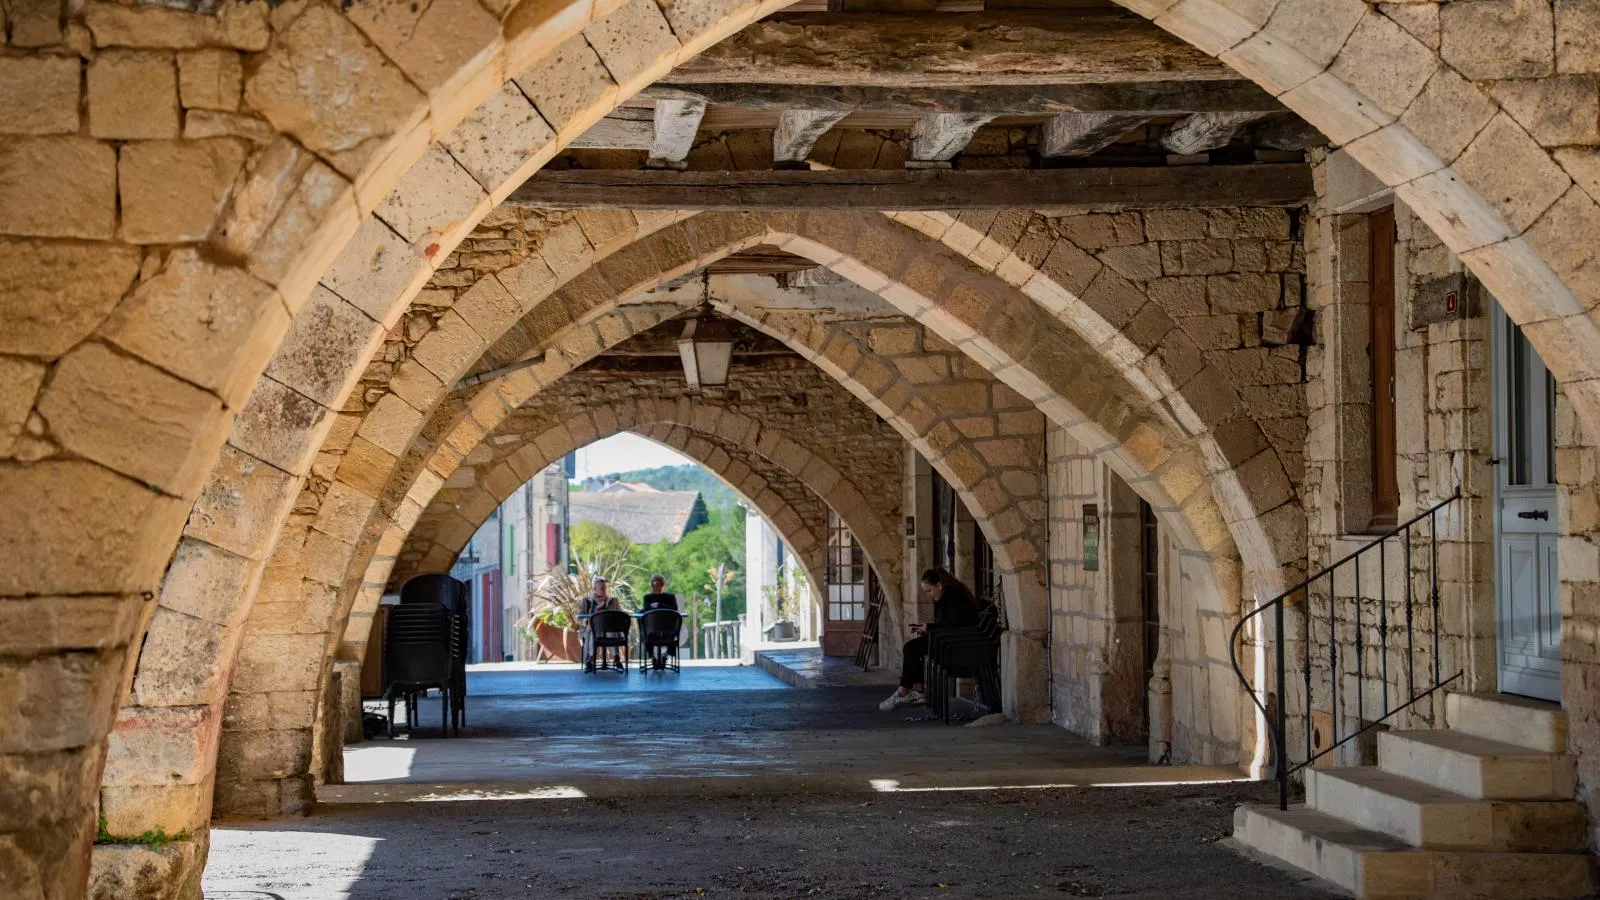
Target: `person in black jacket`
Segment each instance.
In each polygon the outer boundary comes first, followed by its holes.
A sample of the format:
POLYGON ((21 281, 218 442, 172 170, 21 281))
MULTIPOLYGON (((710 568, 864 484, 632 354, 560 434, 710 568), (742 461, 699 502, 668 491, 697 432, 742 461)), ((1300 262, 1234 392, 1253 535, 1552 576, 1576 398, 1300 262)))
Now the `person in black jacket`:
POLYGON ((677 595, 665 592, 666 580, 662 574, 654 574, 649 581, 650 592, 643 596, 643 609, 647 611, 659 608, 671 609, 675 611, 679 610, 677 595))
MULTIPOLYGON (((977 625, 979 607, 973 592, 944 569, 930 568, 923 573, 920 580, 922 595, 934 603, 934 625, 940 627, 967 627, 977 625)), ((925 624, 912 624, 911 629, 915 636, 904 644, 901 679, 896 691, 878 705, 881 710, 890 711, 900 706, 925 702, 923 682, 928 641, 925 624)))
MULTIPOLYGON (((654 574, 649 581, 650 592, 643 596, 643 611, 647 612, 658 609, 679 610, 678 600, 675 594, 666 592, 666 580, 662 574, 654 574)), ((662 646, 654 646, 652 650, 652 663, 655 670, 662 670, 666 667, 667 649, 662 646)))

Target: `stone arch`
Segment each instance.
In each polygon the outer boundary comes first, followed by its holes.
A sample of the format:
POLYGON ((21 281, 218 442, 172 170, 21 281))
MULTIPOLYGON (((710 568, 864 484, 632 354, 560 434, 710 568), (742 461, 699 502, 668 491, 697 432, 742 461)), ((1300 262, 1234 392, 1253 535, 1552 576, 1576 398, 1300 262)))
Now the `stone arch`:
MULTIPOLYGON (((506 473, 517 479, 525 469, 536 472, 586 444, 622 432, 647 434, 704 465, 758 509, 805 561, 808 574, 821 583, 822 520, 808 521, 796 510, 804 502, 792 488, 799 484, 819 503, 835 509, 866 534, 874 564, 888 567, 887 572, 898 573, 891 519, 870 509, 853 481, 794 438, 714 400, 702 400, 691 413, 680 404, 648 403, 604 403, 593 406, 591 416, 604 422, 593 429, 596 438, 587 440, 590 428, 575 433, 570 421, 550 423, 549 417, 541 417, 532 431, 520 433, 516 442, 496 442, 485 460, 465 464, 453 474, 476 473, 476 477, 458 486, 447 480, 411 531, 405 548, 388 575, 391 590, 413 574, 447 568, 482 522, 482 505, 466 496, 482 490, 496 507, 509 495, 506 473)), ((506 438, 515 432, 504 428, 493 433, 496 438, 506 438)))
POLYGON ((671 448, 700 463, 748 501, 772 525, 791 553, 795 555, 812 586, 824 584, 826 544, 824 529, 826 502, 796 476, 716 435, 709 435, 680 426, 659 423, 651 426, 635 429, 633 433, 671 448), (770 489, 782 504, 765 506, 749 494, 761 496, 770 489), (744 475, 739 466, 749 469, 751 475, 744 475), (751 476, 760 477, 765 483, 754 480, 751 476))
MULTIPOLYGON (((423 339, 425 343, 431 340, 447 348, 471 327, 464 315, 507 314, 504 302, 508 292, 503 286, 510 276, 503 274, 498 280, 499 293, 494 290, 498 283, 491 281, 478 290, 462 297, 452 311, 462 324, 454 329, 442 328, 423 339)), ((773 236, 769 230, 751 217, 732 216, 716 218, 697 217, 684 225, 685 230, 692 224, 701 229, 721 229, 721 241, 716 241, 717 230, 703 230, 698 233, 712 235, 719 253, 732 252, 740 242, 755 243, 773 236), (728 230, 741 225, 746 229, 730 244, 727 239, 736 232, 728 230)), ((595 273, 587 270, 563 287, 561 302, 567 317, 554 319, 559 330, 566 327, 563 323, 571 320, 571 311, 576 308, 581 318, 587 318, 599 301, 595 299, 608 290, 607 282, 595 273)), ((324 547, 332 544, 328 539, 341 534, 354 535, 360 528, 364 515, 359 504, 364 502, 357 495, 359 491, 347 490, 338 497, 333 508, 335 516, 323 530, 305 533, 305 539, 320 542, 324 547)), ((681 255, 687 246, 682 233, 653 236, 641 244, 630 245, 631 257, 615 254, 606 258, 605 263, 617 263, 621 267, 610 270, 629 273, 629 266, 639 266, 642 246, 646 262, 654 262, 652 246, 662 248, 664 257, 671 260, 673 251, 681 255)), ((914 242, 919 240, 891 223, 881 222, 874 217, 872 238, 885 237, 891 242, 888 246, 902 262, 913 253, 921 253, 924 248, 916 246, 914 242)), ((419 349, 414 359, 430 359, 443 368, 436 360, 445 360, 456 369, 445 373, 451 382, 461 373, 474 350, 470 343, 464 352, 457 347, 454 357, 443 352, 433 356, 419 349)), ((556 361, 547 362, 548 371, 542 373, 539 367, 527 371, 526 382, 535 385, 539 379, 570 369, 571 361, 564 353, 556 353, 556 361)), ((319 580, 320 584, 338 586, 342 584, 348 587, 350 579, 341 565, 331 565, 319 580)), ((1163 457, 1167 474, 1177 473, 1180 483, 1184 480, 1185 465, 1189 465, 1189 471, 1199 471, 1199 463, 1185 463, 1181 460, 1163 457)), ((1035 308, 1030 301, 1018 297, 1013 299, 1013 307, 1024 322, 1037 322, 1036 318, 1028 318, 1035 308)), ((691 258, 664 272, 649 272, 650 277, 659 280, 692 267, 696 262, 691 258)), ((832 235, 841 233, 837 223, 824 216, 816 226, 817 231, 832 235)), ((289 554, 307 555, 305 546, 280 542, 278 556, 289 554)), ((469 402, 469 408, 481 404, 493 404, 499 402, 492 393, 483 392, 469 402)), ((318 592, 324 604, 331 610, 337 608, 338 602, 333 592, 319 588, 318 592)), ((374 421, 370 416, 368 421, 360 426, 361 434, 383 434, 384 426, 372 427, 374 421)), ((990 538, 1000 544, 1015 537, 1010 531, 991 533, 990 538)), ((1032 382, 1022 381, 1023 371, 1018 369, 1013 373, 1025 390, 1031 388, 1037 395, 1038 389, 1032 382)), ((971 343, 973 331, 968 323, 968 334, 960 335, 947 330, 947 335, 971 343)), ((314 548, 316 552, 309 554, 318 565, 326 563, 326 556, 320 548, 314 548)), ((1165 447, 1147 442, 1143 445, 1146 452, 1168 453, 1165 447)), ((1108 421, 1115 421, 1124 413, 1113 406, 1107 413, 1102 407, 1108 421)), ((841 373, 855 366, 858 357, 834 367, 841 373)), ((1135 422, 1131 434, 1144 435, 1148 426, 1135 422)), ((520 376, 514 376, 506 381, 514 387, 523 380, 520 376)), ((844 228, 842 233, 858 238, 853 228, 844 228)), ((954 456, 952 460, 971 460, 970 454, 954 456)), ((584 338, 571 346, 581 347, 592 338, 584 338)), ((1108 441, 1096 440, 1095 446, 1108 447, 1108 441)), ((510 315, 520 311, 520 305, 512 304, 510 315)), ((955 327, 945 320, 938 321, 948 329, 955 327)), ((929 450, 931 455, 942 459, 943 453, 929 450)), ((1228 541, 1225 530, 1220 528, 1221 540, 1228 541)), ((1010 595, 1021 597, 1024 592, 1016 589, 1010 595)), ((929 411, 924 407, 916 414, 926 416, 929 411)), ((1162 505, 1164 509, 1176 508, 1171 502, 1162 505)), ((1037 550, 1030 550, 1030 557, 1037 560, 1037 550)), ((589 229, 596 230, 594 223, 584 223, 589 229)), ((995 360, 993 353, 987 353, 985 359, 995 360)), ((1064 377, 1070 373, 1057 371, 1055 375, 1064 377)), ((374 587, 373 580, 367 579, 369 590, 374 587)), ((1066 424, 1078 424, 1079 420, 1069 419, 1066 424)), ((903 291, 904 296, 918 296, 909 291, 903 291)), ((1016 620, 1020 623, 1026 613, 1020 613, 1016 620)), ((999 361, 989 361, 986 365, 997 366, 999 361)), ((1231 557, 1231 548, 1227 548, 1225 558, 1231 557)), ((1053 358, 1047 355, 1040 357, 1048 362, 1053 358)), ((986 350, 986 346, 978 345, 980 353, 986 350)), ((373 410, 375 415, 382 409, 381 405, 373 410)), ((951 478, 954 483, 963 483, 961 479, 951 478)), ((631 284, 624 279, 616 279, 624 284, 631 284)), ((880 289, 890 286, 885 280, 880 289)), ((822 255, 814 246, 811 251, 822 255)), ((857 277, 867 277, 856 271, 857 277)), ((1117 447, 1111 452, 1122 452, 1117 447)), ((349 537, 343 543, 352 543, 349 537)), ((353 440, 347 434, 345 440, 353 440)))
MULTIPOLYGON (((1593 230, 1567 224, 1593 221, 1595 189, 1584 169, 1589 152, 1551 154, 1522 104, 1501 103, 1463 76, 1490 80, 1525 75, 1495 52, 1438 53, 1365 5, 1304 0, 1265 7, 1200 0, 1129 2, 1130 6, 1267 85, 1391 184, 1403 186, 1403 195, 1506 303, 1570 393, 1585 423, 1600 421, 1600 380, 1594 370, 1600 345, 1588 316, 1597 296, 1586 275, 1590 252, 1575 235, 1593 230)), ((56 510, 6 532, 4 542, 42 560, 6 579, 7 595, 33 607, 38 596, 105 596, 107 606, 138 605, 140 593, 154 591, 195 487, 185 473, 206 470, 219 453, 227 416, 221 407, 138 361, 122 360, 127 375, 153 382, 169 396, 179 426, 129 442, 173 463, 175 471, 154 471, 97 443, 93 434, 63 429, 56 438, 74 446, 72 453, 7 467, 1 492, 21 508, 56 510), (60 505, 67 483, 123 509, 137 525, 100 520, 87 510, 60 505)), ((428 130, 448 126, 462 97, 492 90, 494 69, 521 49, 544 48, 581 17, 566 6, 537 11, 510 9, 504 23, 461 41, 459 54, 440 55, 422 46, 379 50, 406 58, 402 66, 380 61, 427 86, 384 112, 354 146, 383 157, 346 186, 331 168, 299 179, 298 212, 243 230, 275 233, 252 255, 297 261, 286 269, 301 279, 325 257, 304 248, 338 246, 363 210, 359 186, 381 192, 383 165, 401 166, 408 154, 378 151, 424 143, 428 130)), ((95 665, 113 670, 141 615, 90 615, 122 629, 108 639, 96 633, 40 642, 25 654, 38 679, 61 685, 52 661, 61 649, 104 653, 95 665)), ((42 405, 62 411, 89 393, 75 389, 107 360, 96 343, 69 358, 60 350, 37 354, 56 370, 42 405)), ((111 187, 104 208, 59 227, 8 218, 4 231, 28 238, 109 240, 116 195, 111 187)), ((259 301, 260 318, 248 341, 259 354, 240 354, 224 374, 245 376, 269 353, 287 319, 275 301, 259 301)), ((43 742, 54 752, 89 755, 105 730, 112 691, 102 683, 93 692, 67 692, 102 712, 79 737, 43 742)), ((299 122, 301 133, 356 131, 357 122, 326 116, 299 122)), ((159 41, 194 31, 190 20, 156 20, 146 23, 159 41)), ((130 17, 155 18, 134 10, 108 14, 94 32, 134 31, 130 17)), ((231 38, 247 49, 265 48, 270 38, 263 19, 231 38)), ((1506 13, 1553 31, 1548 4, 1533 4, 1506 13)), ((29 363, 24 383, 34 394, 45 381, 39 363, 29 363)), ((105 145, 75 147, 105 169, 105 145)), ((79 802, 42 805, 81 817, 87 805, 79 802)), ((334 36, 312 31, 303 37, 309 47, 334 43, 334 36)), ((316 150, 340 157, 351 147, 337 141, 316 150)), ((67 883, 81 882, 81 867, 65 867, 67 883)), ((129 286, 131 274, 112 288, 111 303, 129 286)), ((366 37, 340 31, 367 53, 366 37)), ((705 14, 705 10, 673 9, 672 17, 705 14)), ((1540 77, 1554 69, 1554 61, 1533 68, 1540 77)))

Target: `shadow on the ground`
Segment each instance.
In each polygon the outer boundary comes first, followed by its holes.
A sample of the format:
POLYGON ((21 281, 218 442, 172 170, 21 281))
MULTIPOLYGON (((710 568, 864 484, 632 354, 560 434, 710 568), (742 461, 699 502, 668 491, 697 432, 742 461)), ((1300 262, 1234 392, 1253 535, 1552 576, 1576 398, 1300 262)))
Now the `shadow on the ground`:
POLYGON ((489 787, 515 799, 326 804, 310 817, 214 829, 205 886, 212 900, 237 892, 271 892, 289 900, 396 897, 447 900, 564 897, 917 898, 1051 896, 1270 899, 1331 896, 1222 847, 1237 801, 1265 799, 1268 785, 1227 783, 1138 787, 994 788, 1007 785, 1100 784, 1206 775, 1199 769, 1138 767, 1143 749, 1094 747, 1054 726, 948 727, 941 722, 911 720, 924 709, 878 710, 882 686, 791 690, 752 670, 686 670, 678 675, 601 675, 501 671, 476 675, 463 737, 440 737, 436 701, 424 703, 418 731, 402 740, 364 742, 347 753, 350 797, 467 796, 489 787))
POLYGON ((1224 846, 1236 802, 1265 800, 1268 787, 1257 783, 1184 786, 742 797, 714 794, 670 798, 574 799, 390 804, 324 808, 310 818, 217 828, 213 837, 207 896, 235 890, 271 891, 289 900, 402 897, 465 900, 538 897, 627 898, 723 897, 917 898, 1057 896, 1235 900, 1334 897, 1303 880, 1248 860, 1224 846))

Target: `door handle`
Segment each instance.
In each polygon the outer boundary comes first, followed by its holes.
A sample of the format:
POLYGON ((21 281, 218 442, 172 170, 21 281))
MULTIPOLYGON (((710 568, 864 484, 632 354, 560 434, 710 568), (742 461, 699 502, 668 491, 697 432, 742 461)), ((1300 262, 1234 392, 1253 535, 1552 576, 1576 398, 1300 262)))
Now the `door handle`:
POLYGON ((1521 511, 1517 513, 1517 517, 1521 519, 1534 520, 1548 520, 1549 515, 1547 510, 1540 509, 1540 510, 1521 511))

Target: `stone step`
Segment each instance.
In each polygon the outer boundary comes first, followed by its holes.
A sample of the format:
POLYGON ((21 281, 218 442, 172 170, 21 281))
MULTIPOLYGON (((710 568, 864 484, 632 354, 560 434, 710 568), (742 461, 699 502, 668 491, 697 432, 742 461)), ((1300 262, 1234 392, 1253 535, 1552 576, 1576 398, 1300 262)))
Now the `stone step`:
POLYGON ((1585 853, 1562 854, 1440 851, 1412 848, 1388 836, 1360 828, 1328 814, 1298 806, 1283 812, 1273 807, 1242 806, 1236 811, 1234 838, 1240 845, 1299 868, 1368 900, 1394 900, 1423 897, 1456 900, 1471 898, 1506 898, 1510 900, 1549 900, 1592 896, 1596 882, 1593 859, 1585 853))
POLYGON ((1474 799, 1525 800, 1572 800, 1576 794, 1576 774, 1574 760, 1568 755, 1546 753, 1461 732, 1447 729, 1379 732, 1378 740, 1378 764, 1382 770, 1474 799))
POLYGON ((1567 716, 1558 704, 1510 695, 1485 693, 1451 693, 1446 697, 1446 720, 1450 729, 1505 743, 1551 753, 1567 753, 1567 716))
POLYGON ((1581 852, 1587 840, 1587 815, 1584 806, 1574 801, 1529 801, 1477 800, 1373 767, 1307 770, 1307 806, 1366 829, 1392 837, 1412 846, 1439 849, 1558 852, 1581 852))

